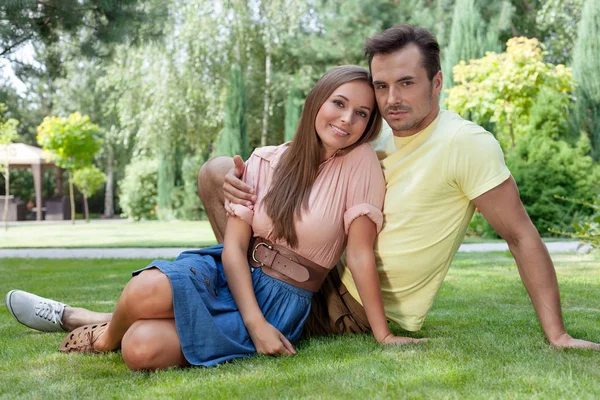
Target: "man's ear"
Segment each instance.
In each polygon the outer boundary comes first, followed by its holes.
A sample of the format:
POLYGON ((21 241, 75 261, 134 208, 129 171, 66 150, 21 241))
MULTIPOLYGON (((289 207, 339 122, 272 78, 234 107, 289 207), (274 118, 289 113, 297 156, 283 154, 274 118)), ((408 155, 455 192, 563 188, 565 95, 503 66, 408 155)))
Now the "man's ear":
POLYGON ((439 70, 433 78, 432 81, 433 90, 435 95, 439 95, 442 89, 443 85, 443 74, 441 70, 439 70))

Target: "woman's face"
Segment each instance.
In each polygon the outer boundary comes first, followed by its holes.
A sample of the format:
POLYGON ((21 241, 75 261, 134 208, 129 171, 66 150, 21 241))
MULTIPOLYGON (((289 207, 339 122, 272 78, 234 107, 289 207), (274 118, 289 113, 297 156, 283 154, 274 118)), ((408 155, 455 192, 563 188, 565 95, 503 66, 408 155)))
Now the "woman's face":
POLYGON ((315 129, 322 143, 322 151, 321 160, 323 161, 331 157, 336 151, 350 146, 358 141, 364 133, 375 106, 375 99, 373 90, 370 84, 362 80, 356 80, 344 84, 335 89, 319 110, 315 122, 315 129))

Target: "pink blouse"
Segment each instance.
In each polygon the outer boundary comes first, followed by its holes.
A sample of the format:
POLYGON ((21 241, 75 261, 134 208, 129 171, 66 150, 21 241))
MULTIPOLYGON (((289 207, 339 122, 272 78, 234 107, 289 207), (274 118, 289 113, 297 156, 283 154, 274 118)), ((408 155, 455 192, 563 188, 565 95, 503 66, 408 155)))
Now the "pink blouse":
MULTIPOLYGON (((298 240, 298 247, 292 250, 315 263, 331 269, 335 265, 345 248, 348 230, 353 220, 365 214, 376 224, 378 234, 382 227, 383 219, 382 211, 385 194, 385 180, 376 153, 370 144, 363 144, 345 155, 332 157, 321 164, 318 176, 311 190, 308 210, 303 211, 301 219, 294 221, 298 240)), ((260 236, 272 241, 273 225, 261 203, 268 191, 275 168, 281 157, 288 147, 288 143, 278 146, 272 146, 256 149, 246 163, 243 181, 253 187, 258 198, 253 209, 232 203, 233 213, 252 226, 254 237, 260 236)), ((290 248, 285 240, 279 239, 275 243, 290 248)))

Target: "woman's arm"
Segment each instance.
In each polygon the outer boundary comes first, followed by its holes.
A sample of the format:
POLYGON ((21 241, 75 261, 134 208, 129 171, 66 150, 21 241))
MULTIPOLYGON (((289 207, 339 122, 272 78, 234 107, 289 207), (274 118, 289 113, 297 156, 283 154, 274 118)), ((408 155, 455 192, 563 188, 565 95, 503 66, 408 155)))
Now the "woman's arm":
POLYGON ((351 223, 348 234, 348 242, 346 252, 346 262, 355 282, 370 325, 376 340, 380 343, 389 344, 415 343, 427 340, 395 336, 390 332, 384 310, 379 278, 377 272, 373 247, 376 235, 376 226, 368 216, 364 215, 357 218, 351 223))
POLYGON ((267 322, 258 305, 254 291, 247 259, 247 252, 251 234, 251 227, 239 217, 229 217, 225 234, 223 256, 223 265, 228 284, 244 323, 250 335, 258 353, 265 354, 295 354, 295 350, 291 344, 277 329, 267 322))

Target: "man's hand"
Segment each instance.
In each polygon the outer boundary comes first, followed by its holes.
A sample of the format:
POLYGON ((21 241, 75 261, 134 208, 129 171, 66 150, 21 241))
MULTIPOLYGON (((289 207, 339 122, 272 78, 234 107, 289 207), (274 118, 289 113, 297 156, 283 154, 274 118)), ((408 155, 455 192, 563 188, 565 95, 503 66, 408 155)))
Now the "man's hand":
POLYGON ((248 328, 252 340, 258 353, 268 355, 295 355, 296 352, 292 345, 283 334, 270 324, 265 321, 254 327, 248 328))
MULTIPOLYGON (((241 180, 245 169, 245 165, 242 159, 239 155, 233 157, 234 166, 224 178, 223 189, 225 199, 232 203, 248 206, 252 206, 256 200, 256 196, 254 194, 254 189, 241 180)), ((233 214, 229 208, 225 210, 230 214, 233 214)))
POLYGON ((382 344, 391 345, 410 344, 417 343, 426 342, 430 339, 424 338, 418 338, 402 337, 396 336, 392 334, 389 334, 389 335, 383 338, 380 342, 382 344))
POLYGON ((595 343, 579 339, 572 338, 571 336, 565 333, 557 338, 556 340, 550 341, 552 345, 557 348, 574 348, 585 349, 600 350, 600 344, 595 343))

